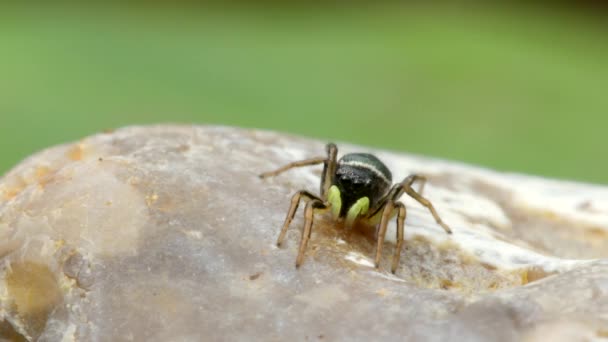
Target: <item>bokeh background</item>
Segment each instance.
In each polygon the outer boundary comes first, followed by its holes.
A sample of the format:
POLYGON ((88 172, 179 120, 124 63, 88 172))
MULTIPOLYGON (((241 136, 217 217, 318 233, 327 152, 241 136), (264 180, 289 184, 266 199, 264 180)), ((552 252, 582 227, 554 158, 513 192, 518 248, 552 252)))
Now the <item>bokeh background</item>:
POLYGON ((608 157, 605 152, 608 127, 608 11, 602 3, 558 2, 534 3, 513 1, 421 4, 388 2, 371 4, 299 2, 285 5, 242 2, 223 7, 164 2, 149 4, 78 6, 73 5, 1 6, 0 16, 0 174, 34 151, 117 126, 164 122, 233 125, 277 130, 335 141, 344 141, 473 163, 498 169, 608 184, 608 157))

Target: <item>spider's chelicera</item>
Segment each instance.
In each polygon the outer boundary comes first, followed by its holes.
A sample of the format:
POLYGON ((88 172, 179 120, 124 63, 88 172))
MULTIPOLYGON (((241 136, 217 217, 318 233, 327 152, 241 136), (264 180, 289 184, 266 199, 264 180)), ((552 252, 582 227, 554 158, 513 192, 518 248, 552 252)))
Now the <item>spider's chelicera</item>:
POLYGON ((452 233, 449 227, 442 221, 430 201, 421 196, 427 178, 415 174, 407 176, 402 182, 392 185, 392 176, 390 171, 375 155, 364 153, 350 153, 337 160, 337 146, 331 143, 326 145, 327 156, 292 162, 274 171, 264 173, 259 176, 263 178, 277 175, 292 168, 320 164, 324 164, 320 187, 320 197, 305 190, 300 190, 293 195, 289 209, 277 241, 277 246, 281 245, 301 199, 307 200, 304 213, 305 222, 296 263, 296 268, 302 264, 307 244, 310 238, 314 215, 317 212, 331 210, 334 220, 344 220, 346 226, 351 227, 357 220, 372 226, 378 225, 375 267, 379 267, 383 244, 387 230, 388 221, 396 215, 397 228, 396 237, 396 245, 391 269, 394 274, 398 265, 404 238, 404 223, 406 216, 406 207, 398 200, 405 193, 427 208, 438 223, 448 234, 452 233), (416 182, 420 182, 420 188, 417 192, 412 186, 416 182))

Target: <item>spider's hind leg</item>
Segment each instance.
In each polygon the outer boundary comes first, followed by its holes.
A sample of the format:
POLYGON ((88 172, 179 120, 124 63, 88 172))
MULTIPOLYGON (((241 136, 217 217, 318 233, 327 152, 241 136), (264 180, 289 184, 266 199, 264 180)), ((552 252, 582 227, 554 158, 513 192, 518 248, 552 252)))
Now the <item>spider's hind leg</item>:
MULTIPOLYGON (((407 177, 406 176, 405 180, 397 185, 406 193, 411 197, 429 210, 438 224, 449 234, 452 234, 450 227, 442 221, 431 202, 427 199, 423 197, 417 192, 412 188, 412 184, 417 180, 421 180, 426 183, 426 178, 421 176, 415 175, 411 175, 407 177)), ((400 197, 403 191, 398 191, 395 197, 400 197)), ((399 198, 393 198, 394 202, 399 198)))

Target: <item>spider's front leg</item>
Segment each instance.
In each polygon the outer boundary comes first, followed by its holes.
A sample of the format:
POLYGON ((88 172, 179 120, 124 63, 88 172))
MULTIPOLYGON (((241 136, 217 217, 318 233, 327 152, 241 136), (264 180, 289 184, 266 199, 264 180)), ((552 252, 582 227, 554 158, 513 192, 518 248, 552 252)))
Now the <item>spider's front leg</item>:
POLYGON ((321 180, 320 189, 320 193, 322 198, 327 200, 328 192, 332 184, 333 177, 336 171, 337 165, 337 155, 338 151, 337 146, 333 143, 328 143, 326 146, 327 158, 324 163, 324 167, 321 180))
POLYGON ((328 209, 330 206, 317 196, 303 190, 296 192, 292 197, 290 207, 277 241, 277 246, 280 247, 285 237, 288 228, 297 210, 301 199, 308 200, 304 212, 305 220, 297 258, 296 259, 296 268, 302 264, 306 248, 311 235, 315 211, 321 209, 321 210, 328 209))
POLYGON ((437 222, 448 234, 452 233, 451 229, 441 219, 430 201, 424 198, 411 187, 417 181, 421 183, 420 192, 422 191, 426 182, 426 178, 418 175, 410 175, 404 179, 401 183, 395 184, 387 194, 378 203, 375 209, 371 210, 371 216, 377 215, 381 215, 381 219, 378 227, 378 231, 375 262, 375 268, 379 267, 384 242, 387 230, 389 220, 396 212, 397 218, 396 245, 391 269, 394 274, 399 263, 404 237, 404 223, 406 216, 406 209, 403 203, 399 202, 399 198, 406 193, 428 209, 431 213, 437 222))
POLYGON ((309 240, 311 236, 315 210, 321 209, 325 209, 329 208, 328 204, 324 203, 317 199, 315 199, 308 202, 305 208, 305 222, 299 249, 298 255, 296 259, 296 269, 302 264, 306 248, 309 240))
POLYGON ((259 178, 265 179, 263 178, 273 177, 293 168, 300 167, 315 165, 320 164, 326 161, 326 157, 316 157, 308 159, 292 162, 285 165, 275 170, 263 173, 259 175, 259 178))
POLYGON ((317 157, 299 161, 292 162, 281 167, 273 171, 266 172, 259 175, 262 179, 279 175, 279 174, 296 167, 312 166, 323 163, 324 167, 320 184, 320 194, 323 199, 327 199, 327 193, 330 187, 337 165, 337 156, 338 150, 336 145, 332 143, 328 143, 326 146, 327 157, 317 157))
POLYGON ((398 201, 395 205, 395 209, 398 210, 397 219, 396 244, 391 270, 393 274, 395 273, 399 263, 402 247, 404 239, 404 224, 406 216, 406 209, 404 204, 398 201))
POLYGON ((288 212, 276 243, 278 247, 280 247, 285 237, 288 228, 296 212, 299 205, 301 199, 303 198, 309 201, 307 204, 306 208, 308 208, 310 203, 314 202, 318 202, 323 203, 323 200, 317 196, 305 190, 300 190, 293 195, 291 199, 291 203, 288 212))
POLYGON ((397 224, 396 237, 396 244, 390 272, 395 273, 399 263, 402 248, 404 240, 404 224, 406 216, 406 209, 404 204, 400 202, 394 202, 389 200, 385 204, 382 210, 382 215, 378 231, 376 252, 375 261, 375 267, 378 268, 379 266, 388 225, 389 220, 396 212, 397 216, 396 220, 397 224))
POLYGON ((394 204, 392 200, 389 200, 384 203, 382 210, 382 214, 377 236, 377 241, 375 261, 375 267, 379 268, 382 251, 388 226, 388 222, 393 212, 394 204))
POLYGON ((394 202, 391 200, 386 201, 382 209, 382 214, 377 237, 377 241, 375 261, 375 267, 378 268, 380 264, 381 257, 389 220, 397 212, 397 218, 396 243, 391 269, 392 273, 395 273, 400 259, 400 255, 404 239, 404 223, 406 216, 406 209, 403 203, 399 202, 394 202))

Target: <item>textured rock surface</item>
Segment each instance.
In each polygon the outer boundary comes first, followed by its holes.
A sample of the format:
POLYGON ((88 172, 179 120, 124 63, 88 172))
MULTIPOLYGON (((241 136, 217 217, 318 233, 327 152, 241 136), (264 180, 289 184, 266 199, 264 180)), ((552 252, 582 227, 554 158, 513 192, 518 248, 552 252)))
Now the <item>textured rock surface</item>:
MULTIPOLYGON (((113 341, 288 340, 374 339, 492 341, 526 340, 534 341, 608 338, 608 188, 496 172, 443 161, 376 151, 399 179, 414 171, 430 177, 425 193, 455 232, 448 237, 420 205, 407 199, 406 243, 396 275, 388 272, 393 243, 387 242, 381 270, 370 267, 374 232, 340 230, 327 219, 317 219, 304 265, 298 270, 293 267, 302 219, 300 210, 290 229, 284 249, 273 246, 292 194, 299 189, 317 191, 320 167, 293 170, 270 180, 260 180, 255 175, 294 160, 324 155, 324 143, 272 133, 228 128, 159 126, 127 128, 87 138, 77 143, 50 148, 24 161, 0 180, 0 339, 16 340, 67 341, 113 341)), ((341 153, 364 149, 339 144, 341 153)))

